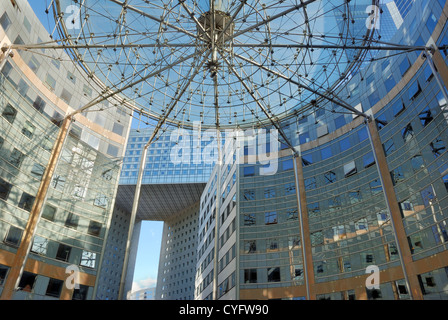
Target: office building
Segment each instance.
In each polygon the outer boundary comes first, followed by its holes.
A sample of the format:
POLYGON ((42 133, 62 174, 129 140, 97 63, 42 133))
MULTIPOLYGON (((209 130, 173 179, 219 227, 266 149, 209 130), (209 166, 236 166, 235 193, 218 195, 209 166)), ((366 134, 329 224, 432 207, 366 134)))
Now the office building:
POLYGON ((179 4, 175 10, 163 10, 156 3, 137 0, 127 3, 99 1, 96 9, 70 1, 54 1, 50 7, 57 14, 51 38, 25 0, 10 0, 0 4, 0 86, 0 192, 0 294, 2 299, 123 299, 130 289, 142 220, 165 221, 155 299, 242 299, 427 300, 448 298, 448 235, 446 214, 448 194, 447 53, 448 4, 445 0, 384 2, 386 21, 378 31, 368 27, 370 1, 356 0, 341 6, 339 1, 277 2, 273 0, 249 10, 245 3, 222 1, 179 4), (370 270, 379 271, 378 286, 366 283, 370 270), (76 273, 79 287, 72 288, 69 281, 76 273), (393 44, 376 43, 380 34, 393 44), (73 14, 73 19, 56 19, 63 13, 73 14), (244 135, 242 141, 231 132, 244 135))

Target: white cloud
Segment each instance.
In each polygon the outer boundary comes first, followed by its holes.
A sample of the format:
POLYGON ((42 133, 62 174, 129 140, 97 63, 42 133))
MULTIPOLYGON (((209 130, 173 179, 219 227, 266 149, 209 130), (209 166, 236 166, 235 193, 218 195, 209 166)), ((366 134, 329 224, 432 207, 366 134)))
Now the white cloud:
POLYGON ((150 277, 148 278, 136 281, 133 281, 132 290, 133 292, 136 291, 143 289, 155 287, 156 285, 157 279, 150 277))

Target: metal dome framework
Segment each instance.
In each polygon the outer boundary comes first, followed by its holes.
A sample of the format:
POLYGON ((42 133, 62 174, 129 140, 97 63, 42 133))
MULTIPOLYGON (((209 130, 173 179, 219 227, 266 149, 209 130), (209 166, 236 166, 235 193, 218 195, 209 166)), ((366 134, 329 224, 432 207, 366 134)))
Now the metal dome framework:
POLYGON ((373 38, 373 29, 366 28, 365 21, 368 17, 365 8, 370 1, 302 1, 286 0, 274 1, 244 0, 240 1, 166 0, 153 2, 140 0, 121 1, 117 0, 66 1, 56 0, 53 5, 57 28, 63 45, 79 65, 106 90, 118 90, 129 101, 134 101, 137 111, 152 120, 161 121, 188 128, 198 121, 203 128, 226 128, 264 126, 304 113, 314 107, 317 101, 324 99, 343 104, 334 93, 340 81, 355 71, 373 38), (65 11, 69 4, 77 4, 80 10, 69 15, 65 11), (363 19, 357 19, 360 11, 364 13, 363 19))
MULTIPOLYGON (((151 137, 143 149, 131 215, 120 292, 122 297, 128 261, 128 255, 138 204, 147 151, 165 126, 190 128, 199 122, 201 129, 216 129, 216 137, 223 129, 236 128, 275 127, 295 158, 300 160, 300 154, 282 131, 282 121, 301 116, 333 103, 345 111, 364 117, 369 128, 375 134, 374 122, 371 117, 349 105, 338 96, 347 80, 358 71, 370 51, 387 50, 398 54, 414 51, 424 51, 443 94, 448 98, 431 58, 432 48, 381 43, 375 28, 378 11, 367 12, 366 7, 378 5, 379 0, 233 0, 162 0, 158 1, 134 0, 52 0, 49 9, 53 8, 54 22, 53 42, 38 44, 15 44, 2 48, 4 58, 15 49, 27 50, 48 49, 64 50, 78 67, 100 88, 98 96, 79 109, 66 115, 54 147, 50 161, 39 189, 35 206, 30 214, 36 224, 61 149, 75 115, 85 111, 106 100, 125 107, 142 122, 156 124, 151 137)), ((302 161, 294 161, 294 166, 297 190, 303 186, 299 179, 302 161)), ((217 139, 218 145, 218 165, 221 159, 221 139, 217 139)), ((375 145, 368 129, 372 150, 382 149, 375 145)), ((219 200, 216 206, 215 222, 219 220, 219 200)), ((300 223, 303 227, 302 210, 299 210, 300 223)), ((214 286, 217 286, 217 272, 214 273, 214 286)), ((306 281, 307 297, 310 285, 306 281)), ((298 193, 299 208, 302 199, 298 193)), ((385 193, 386 204, 390 201, 385 193)))

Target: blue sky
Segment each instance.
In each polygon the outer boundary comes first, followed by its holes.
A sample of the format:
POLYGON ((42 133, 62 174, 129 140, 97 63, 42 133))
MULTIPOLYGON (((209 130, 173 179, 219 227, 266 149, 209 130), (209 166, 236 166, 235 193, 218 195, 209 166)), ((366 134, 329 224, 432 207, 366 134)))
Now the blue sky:
MULTIPOLYGON (((163 222, 143 221, 140 234, 139 244, 136 261, 136 266, 134 272, 134 279, 133 290, 142 289, 155 286, 157 278, 159 258, 163 227, 163 222)), ((29 0, 30 5, 34 10, 37 16, 44 26, 48 29, 48 24, 47 15, 44 13, 46 8, 51 1, 47 0, 29 0)), ((52 19, 50 15, 50 21, 52 19)))

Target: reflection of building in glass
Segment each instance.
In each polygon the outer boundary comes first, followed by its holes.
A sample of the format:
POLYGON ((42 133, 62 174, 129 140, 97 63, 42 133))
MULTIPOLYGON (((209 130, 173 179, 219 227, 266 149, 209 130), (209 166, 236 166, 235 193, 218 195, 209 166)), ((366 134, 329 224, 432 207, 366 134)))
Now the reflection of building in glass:
MULTIPOLYGON (((57 162, 52 162, 53 149, 59 140, 58 134, 65 132, 67 122, 63 120, 66 115, 85 105, 96 95, 100 88, 85 78, 85 74, 76 69, 68 56, 61 51, 47 49, 35 54, 23 50, 15 51, 13 57, 2 55, 0 77, 0 257, 0 291, 2 299, 90 299, 94 297, 98 282, 98 276, 112 215, 114 201, 130 118, 123 110, 104 102, 85 113, 75 116, 68 128, 68 134, 57 162), (78 287, 67 285, 67 276, 76 271, 78 287), (54 175, 47 175, 50 169, 54 170, 54 175), (100 108, 108 111, 94 112, 100 108)), ((37 43, 50 40, 49 36, 26 1, 4 1, 0 6, 0 41, 2 46, 11 43, 37 43)))
MULTIPOLYGON (((151 111, 161 117, 178 106, 201 105, 201 109, 179 107, 170 119, 171 129, 154 141, 148 150, 131 246, 126 250, 131 211, 143 148, 155 128, 131 130, 125 101, 111 98, 76 116, 67 131, 67 139, 61 144, 68 121, 61 121, 68 112, 78 109, 102 92, 98 80, 75 68, 68 55, 47 48, 43 54, 61 59, 48 59, 24 50, 13 50, 14 56, 1 55, 0 92, 0 292, 3 299, 118 299, 120 286, 129 289, 142 220, 165 221, 155 299, 448 299, 448 229, 446 216, 448 193, 446 90, 448 72, 446 51, 435 48, 432 52, 423 52, 421 45, 448 45, 447 29, 448 5, 445 1, 405 1, 383 2, 384 25, 373 35, 366 30, 368 1, 359 0, 341 7, 329 0, 308 5, 310 14, 322 4, 327 11, 328 25, 301 30, 306 41, 293 51, 303 59, 299 71, 310 68, 310 75, 289 74, 288 60, 279 61, 274 54, 290 48, 267 50, 264 42, 248 50, 258 59, 241 62, 241 74, 253 68, 251 88, 233 72, 230 83, 214 89, 226 89, 226 95, 215 96, 211 86, 222 61, 212 60, 201 70, 201 81, 194 82, 199 94, 190 86, 185 87, 186 100, 175 99, 185 78, 186 57, 169 78, 163 78, 168 72, 145 84, 145 92, 134 91, 138 107, 154 101, 151 111), (225 155, 234 160, 213 166, 197 159, 210 141, 197 139, 194 131, 181 132, 188 140, 173 141, 185 123, 204 120, 204 128, 223 118, 226 126, 255 121, 244 128, 281 129, 276 167, 251 158, 250 147, 225 155), (337 46, 373 44, 380 33, 387 41, 420 48, 361 51, 337 46), (366 289, 366 268, 375 264, 381 270, 380 289, 366 289), (190 148, 190 161, 173 162, 172 152, 185 141, 190 148), (80 288, 74 290, 66 285, 67 266, 80 270, 80 288), (225 107, 219 110, 202 103, 213 96, 225 107), (312 50, 312 45, 322 45, 332 37, 340 40, 328 43, 333 49, 312 50), (170 104, 152 98, 153 89, 158 91, 156 98, 171 97, 170 104), (122 275, 125 254, 129 254, 128 273, 122 275), (273 104, 264 110, 259 104, 270 97, 273 104), (52 146, 60 146, 60 156, 55 158, 52 146), (300 107, 283 105, 289 99, 300 107), (279 90, 275 82, 287 78, 279 90), (21 259, 29 246, 28 259, 21 259), (258 65, 262 56, 267 64, 258 65), (49 177, 47 168, 55 170, 49 177)), ((49 38, 25 1, 18 0, 0 5, 0 42, 20 44, 45 42, 49 38)), ((212 30, 201 33, 201 24, 196 22, 192 32, 184 32, 179 39, 198 36, 202 42, 212 30)), ((129 70, 119 70, 127 60, 119 60, 108 83, 129 76, 129 70)), ((179 52, 162 46, 159 52, 191 53, 190 43, 183 43, 179 52)), ((128 42, 128 57, 137 59, 138 47, 128 42)), ((272 143, 260 154, 274 156, 272 143)), ((128 14, 141 15, 140 10, 130 4, 128 14)), ((101 57, 101 64, 115 56, 109 52, 101 57)), ((172 34, 163 30, 161 36, 173 41, 172 34)), ((242 39, 265 41, 243 33, 242 39)), ((234 58, 245 51, 235 45, 234 58)), ((276 25, 275 30, 288 39, 286 32, 276 25)))
MULTIPOLYGON (((443 204, 448 196, 446 159, 447 123, 444 114, 446 99, 431 70, 428 59, 423 60, 418 52, 385 59, 386 53, 379 53, 377 61, 366 65, 365 71, 355 76, 341 92, 349 97, 346 102, 374 115, 376 122, 366 126, 362 118, 335 113, 310 114, 289 125, 299 134, 300 158, 293 158, 288 149, 280 151, 279 171, 271 176, 259 175, 260 164, 244 164, 236 172, 236 192, 216 201, 207 201, 206 195, 213 194, 216 189, 216 168, 202 196, 200 213, 212 211, 218 203, 236 199, 229 211, 221 207, 223 222, 227 223, 225 212, 230 213, 230 221, 235 216, 235 225, 229 229, 220 219, 212 226, 219 229, 218 245, 199 246, 195 299, 230 298, 249 299, 409 299, 411 295, 415 299, 447 299, 448 261, 445 257, 448 233, 443 204), (377 265, 383 271, 380 289, 365 289, 366 269, 369 265, 377 265), (218 281, 214 280, 214 265, 209 256, 216 256, 212 250, 218 250, 218 281), (296 173, 293 164, 295 160, 300 161, 296 173), (369 134, 373 136, 374 150, 371 145, 369 134), (236 237, 237 249, 231 248, 236 237), (232 207, 237 208, 233 217, 232 207), (300 190, 296 194, 297 182, 300 190)), ((425 2, 421 10, 412 10, 403 16, 403 25, 412 27, 394 36, 397 40, 429 39, 431 34, 438 44, 447 43, 445 33, 433 35, 437 21, 445 27, 446 20, 439 19, 441 11, 438 3, 425 2)), ((207 223, 199 228, 202 241, 207 245, 207 223)), ((442 53, 441 60, 447 57, 442 53)))

